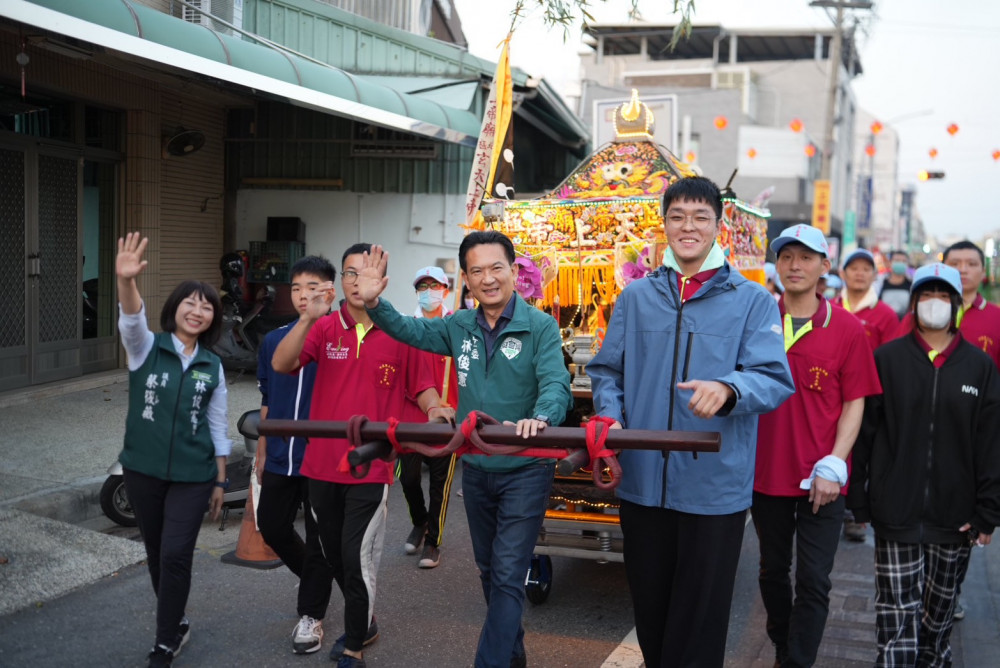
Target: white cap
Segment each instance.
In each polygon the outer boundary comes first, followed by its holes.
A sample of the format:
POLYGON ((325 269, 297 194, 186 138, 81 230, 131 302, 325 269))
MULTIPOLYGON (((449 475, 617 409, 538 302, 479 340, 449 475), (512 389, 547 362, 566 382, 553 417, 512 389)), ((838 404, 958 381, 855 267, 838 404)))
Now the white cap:
POLYGON ((419 282, 425 278, 430 278, 443 285, 447 288, 449 285, 449 280, 444 270, 438 266, 427 266, 417 271, 412 285, 416 286, 419 282))

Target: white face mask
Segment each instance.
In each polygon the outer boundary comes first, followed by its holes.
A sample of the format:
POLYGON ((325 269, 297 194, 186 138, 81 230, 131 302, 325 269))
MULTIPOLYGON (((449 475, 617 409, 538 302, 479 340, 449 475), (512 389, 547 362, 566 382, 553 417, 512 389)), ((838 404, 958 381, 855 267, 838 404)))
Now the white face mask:
POLYGON ((935 330, 941 330, 947 328, 951 318, 952 310, 952 306, 950 302, 935 298, 919 302, 917 305, 917 315, 922 326, 928 329, 935 330))
POLYGON ((421 309, 426 312, 434 311, 440 306, 443 301, 444 289, 433 290, 429 289, 422 292, 417 292, 418 302, 421 309))

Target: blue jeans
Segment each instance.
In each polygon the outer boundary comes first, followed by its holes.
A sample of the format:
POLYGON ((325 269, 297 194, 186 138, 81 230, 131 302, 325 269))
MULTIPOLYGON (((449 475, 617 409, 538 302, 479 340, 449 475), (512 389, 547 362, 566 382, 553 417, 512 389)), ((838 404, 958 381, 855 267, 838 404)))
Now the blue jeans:
POLYGON ((521 622, 524 597, 524 583, 547 506, 554 474, 554 461, 530 465, 512 472, 485 472, 464 464, 462 486, 471 540, 487 606, 487 616, 480 635, 475 662, 476 668, 508 668, 512 659, 525 655, 521 622))

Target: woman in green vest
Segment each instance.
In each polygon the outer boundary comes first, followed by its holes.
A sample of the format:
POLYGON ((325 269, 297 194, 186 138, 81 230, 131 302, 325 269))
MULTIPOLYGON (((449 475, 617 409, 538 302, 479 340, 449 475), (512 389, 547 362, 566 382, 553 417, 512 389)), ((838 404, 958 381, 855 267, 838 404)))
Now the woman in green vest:
POLYGON ((124 470, 124 482, 146 547, 148 567, 157 599, 157 628, 154 646, 148 656, 150 667, 168 666, 190 635, 190 625, 184 613, 189 593, 194 546, 207 507, 213 519, 218 516, 226 486, 225 463, 231 448, 226 413, 226 387, 220 358, 208 349, 218 339, 221 327, 221 302, 214 287, 199 281, 184 281, 165 299, 160 318, 161 333, 151 333, 135 279, 148 264, 142 257, 149 240, 134 232, 119 240, 116 269, 120 308, 119 329, 128 358, 129 378, 129 405, 123 449, 119 458, 124 470))

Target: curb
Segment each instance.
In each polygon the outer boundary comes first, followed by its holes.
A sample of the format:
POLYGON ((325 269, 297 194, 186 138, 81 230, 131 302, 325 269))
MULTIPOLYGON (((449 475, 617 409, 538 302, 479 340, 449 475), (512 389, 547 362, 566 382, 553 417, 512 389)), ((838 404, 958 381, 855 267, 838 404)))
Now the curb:
POLYGON ((46 492, 5 505, 24 512, 71 524, 78 524, 104 515, 100 507, 100 491, 103 485, 102 481, 72 487, 68 487, 46 492))

